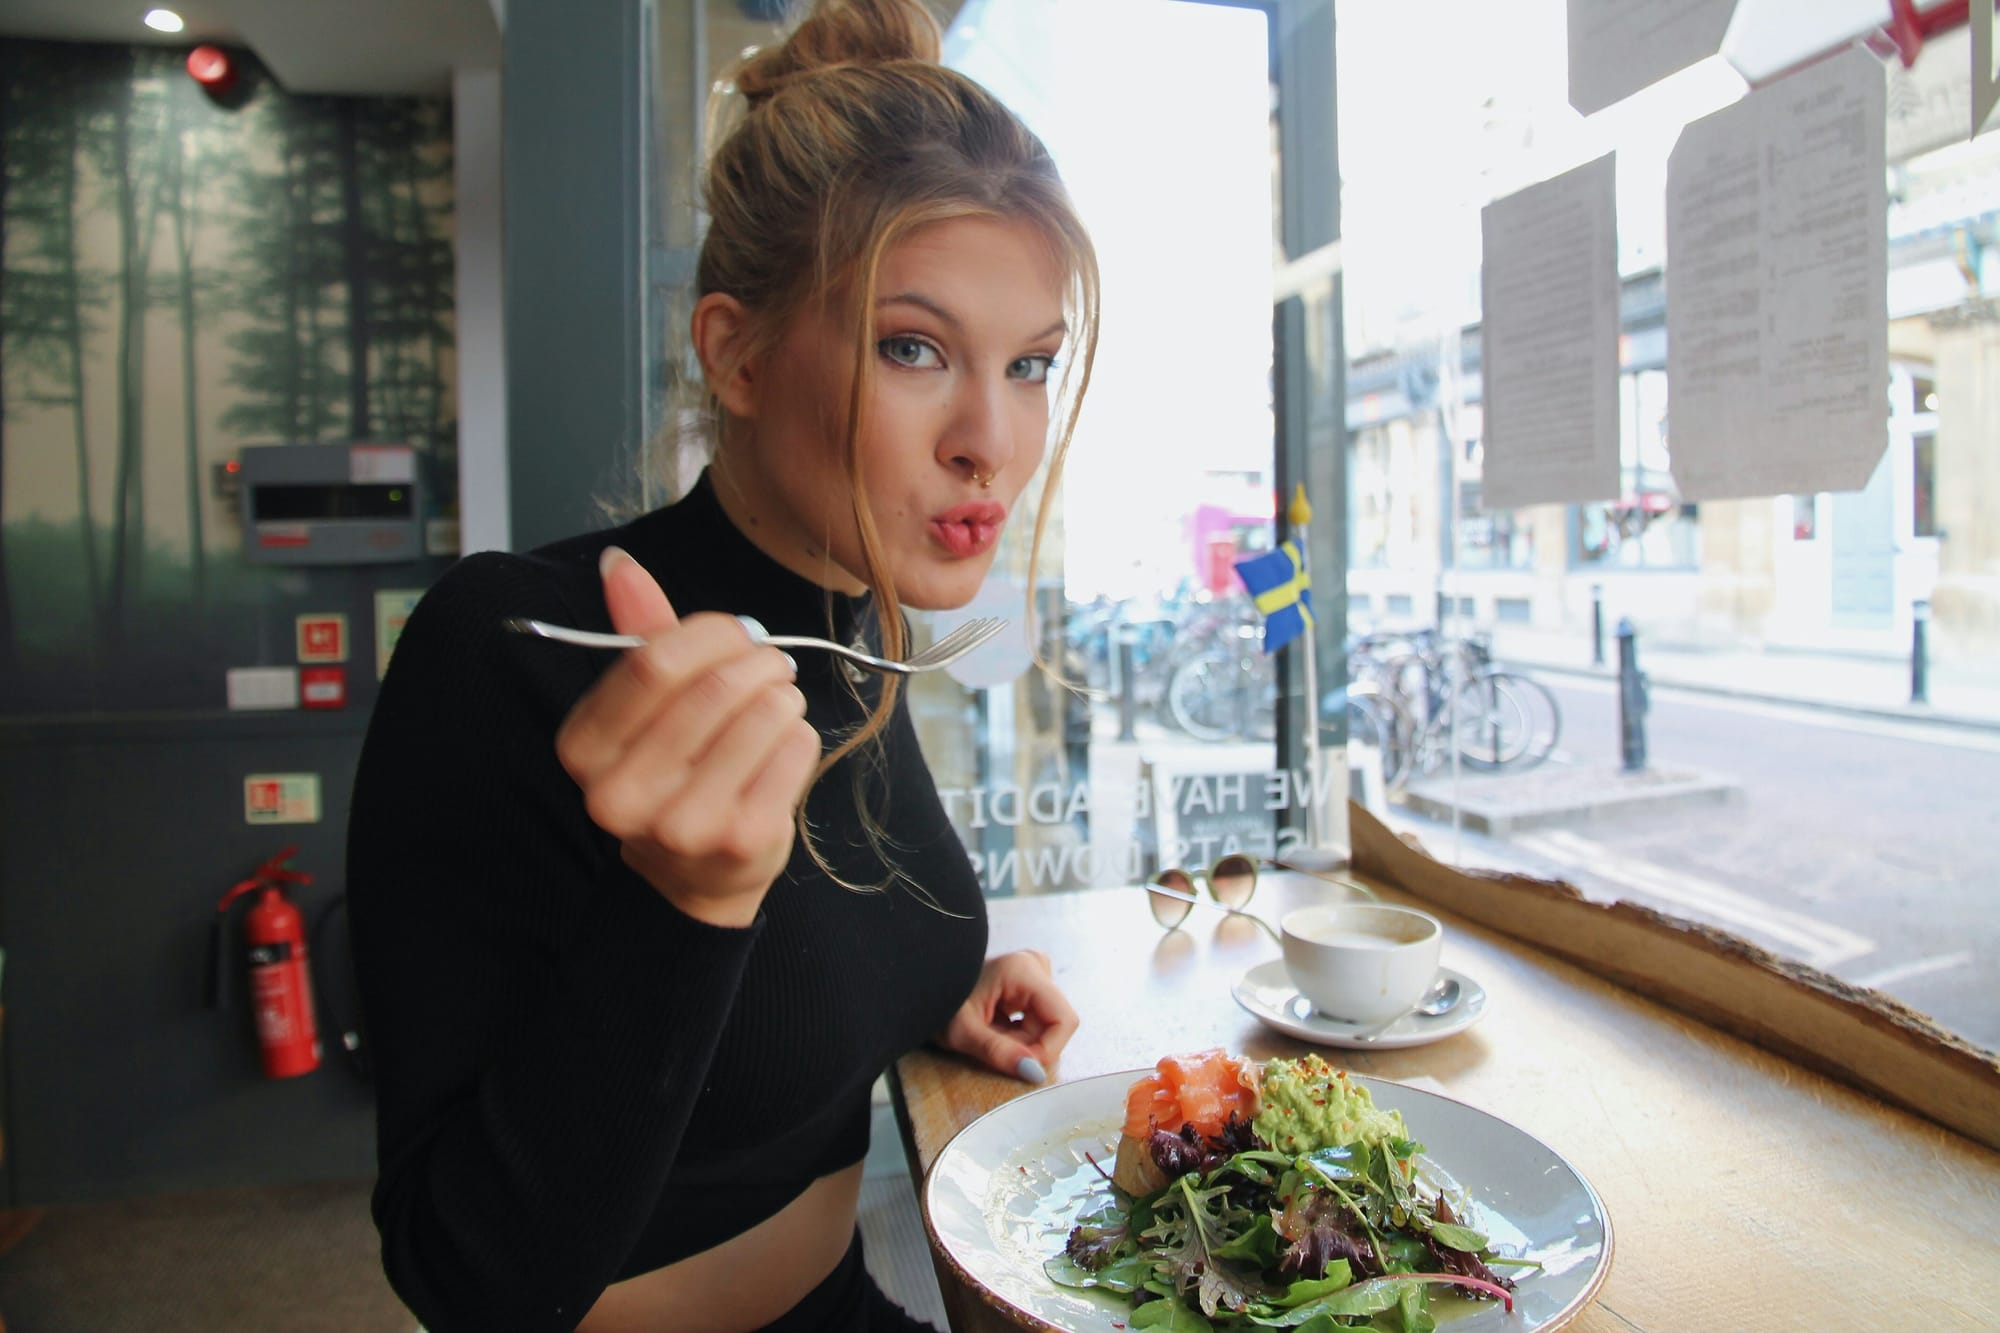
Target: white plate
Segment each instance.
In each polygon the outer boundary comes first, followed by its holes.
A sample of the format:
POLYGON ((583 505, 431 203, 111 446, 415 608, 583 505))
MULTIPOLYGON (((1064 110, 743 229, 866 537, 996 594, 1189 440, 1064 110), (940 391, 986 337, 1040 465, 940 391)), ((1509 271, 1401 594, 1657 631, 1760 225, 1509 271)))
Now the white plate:
MULTIPOLYGON (((1064 1333, 1120 1333, 1131 1309, 1119 1295, 1059 1287, 1044 1274, 1043 1261, 1060 1252, 1076 1216, 1109 1196, 1111 1188, 1086 1157, 1087 1152, 1109 1172, 1121 1130, 1126 1091, 1146 1070, 1133 1070, 1047 1086, 1006 1103, 964 1128, 942 1149, 923 1186, 924 1221, 936 1251, 987 1304, 1020 1327, 1064 1333)), ((1613 1244, 1609 1219, 1597 1195, 1579 1173, 1547 1146, 1505 1121, 1446 1097, 1390 1081, 1350 1074, 1383 1108, 1400 1110, 1413 1136, 1427 1147, 1425 1169, 1432 1179, 1462 1192, 1474 1205, 1466 1224, 1486 1232, 1498 1254, 1541 1260, 1543 1269, 1501 1269, 1517 1282, 1513 1314, 1497 1304, 1434 1294, 1433 1309, 1450 1316, 1449 1333, 1535 1333, 1562 1327, 1592 1300, 1608 1273, 1613 1244)))
POLYGON ((1320 1045, 1350 1049, 1391 1049, 1423 1045, 1466 1030, 1483 1016, 1488 995, 1476 981, 1450 968, 1440 968, 1438 974, 1456 979, 1462 988, 1459 1003, 1438 1017, 1409 1013, 1370 1038, 1361 1036, 1375 1025, 1350 1023, 1317 1014, 1292 983, 1281 959, 1273 959, 1249 969, 1232 988, 1232 995, 1243 1008, 1274 1029, 1320 1045))

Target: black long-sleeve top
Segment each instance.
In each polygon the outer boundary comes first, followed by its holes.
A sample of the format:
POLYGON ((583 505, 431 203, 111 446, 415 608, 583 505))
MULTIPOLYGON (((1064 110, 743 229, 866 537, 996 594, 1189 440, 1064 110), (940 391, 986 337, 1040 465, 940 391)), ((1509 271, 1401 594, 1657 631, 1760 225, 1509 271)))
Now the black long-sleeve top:
MULTIPOLYGON (((597 559, 606 544, 622 545, 656 576, 681 615, 709 609, 754 616, 772 631, 850 638, 870 620, 867 602, 830 594, 771 562, 731 525, 705 477, 684 500, 629 524, 516 556, 488 552, 458 561, 423 598, 401 635, 369 725, 352 798, 347 862, 354 955, 378 1089, 378 1181, 372 1198, 386 1272, 397 1293, 432 1332, 573 1329, 606 1285, 704 1250, 774 1214, 816 1179, 866 1155, 871 1082, 899 1054, 942 1030, 975 981, 987 941, 984 905, 965 851, 948 822, 901 702, 879 748, 866 746, 817 781, 806 808, 820 848, 850 883, 876 884, 886 873, 856 803, 874 812, 891 859, 936 905, 903 886, 862 894, 829 881, 800 842, 749 928, 716 928, 681 913, 621 862, 617 842, 593 824, 553 749, 556 726, 614 655, 504 631, 512 615, 608 630, 597 559)), ((829 653, 795 652, 809 719, 827 740, 862 721, 866 707, 829 653)))

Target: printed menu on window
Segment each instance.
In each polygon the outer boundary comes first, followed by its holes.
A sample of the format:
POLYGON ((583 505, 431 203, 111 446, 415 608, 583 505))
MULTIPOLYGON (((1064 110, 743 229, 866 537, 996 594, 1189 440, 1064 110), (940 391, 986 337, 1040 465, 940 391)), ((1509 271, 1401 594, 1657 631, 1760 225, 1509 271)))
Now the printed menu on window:
POLYGON ((1492 203, 1483 210, 1481 377, 1484 418, 1483 508, 1494 511, 1541 503, 1573 503, 1614 499, 1619 493, 1618 355, 1619 321, 1614 158, 1608 155, 1492 203))
POLYGON ((1570 105, 1583 115, 1591 114, 1720 51, 1737 0, 1567 0, 1568 94, 1570 105))
POLYGON ((1876 58, 1857 48, 1812 66, 1686 128, 1668 162, 1667 291, 1668 441, 1675 483, 1686 500, 1859 490, 1865 486, 1886 445, 1888 366, 1884 77, 1876 58))

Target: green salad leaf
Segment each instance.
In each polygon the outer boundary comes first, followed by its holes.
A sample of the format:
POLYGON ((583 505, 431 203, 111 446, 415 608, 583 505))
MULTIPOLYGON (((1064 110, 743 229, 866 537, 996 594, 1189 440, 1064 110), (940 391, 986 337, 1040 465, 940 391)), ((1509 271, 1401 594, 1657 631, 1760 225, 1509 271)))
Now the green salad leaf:
MULTIPOLYGON (((1219 1309, 1238 1310, 1261 1289, 1253 1264, 1232 1264, 1229 1256, 1219 1253, 1234 1237, 1239 1227, 1255 1226, 1246 1209, 1231 1207, 1227 1185, 1197 1190, 1192 1173, 1176 1182, 1181 1196, 1178 1215, 1165 1218, 1144 1235, 1159 1233, 1165 1243, 1161 1254, 1171 1268, 1177 1290, 1192 1293, 1203 1315, 1213 1317, 1219 1309)), ((1160 1218, 1162 1201, 1156 1202, 1155 1215, 1160 1218)))
POLYGON ((1134 1310, 1128 1322, 1135 1329, 1159 1329, 1164 1333, 1213 1333, 1216 1327, 1171 1297, 1163 1297, 1157 1301, 1150 1301, 1134 1310))
POLYGON ((1268 1214, 1255 1216, 1247 1229, 1232 1236, 1214 1249, 1213 1254, 1218 1259, 1249 1261, 1260 1269, 1273 1266, 1277 1263, 1280 1242, 1268 1214))
POLYGON ((1284 1294, 1269 1303, 1273 1308, 1288 1309, 1309 1303, 1349 1285, 1352 1280, 1350 1266, 1346 1260, 1336 1260, 1328 1265, 1325 1277, 1318 1279, 1303 1279, 1292 1284, 1284 1294))
POLYGON ((1486 1264, 1538 1266, 1535 1260, 1497 1257, 1460 1200, 1457 1211, 1419 1159, 1425 1147, 1408 1136, 1399 1113, 1373 1111, 1366 1087, 1332 1083, 1343 1076, 1312 1056, 1297 1062, 1271 1061, 1265 1075, 1285 1064, 1297 1117, 1284 1123, 1285 1141, 1301 1151, 1278 1151, 1252 1127, 1232 1119, 1225 1132, 1202 1141, 1190 1125, 1169 1155, 1154 1160, 1169 1182, 1150 1196, 1134 1197, 1119 1188, 1109 1201, 1078 1214, 1063 1253, 1046 1260, 1043 1271, 1056 1285, 1121 1293, 1134 1301, 1126 1327, 1181 1333, 1251 1333, 1257 1327, 1316 1333, 1372 1329, 1379 1333, 1436 1333, 1429 1288, 1444 1283, 1511 1304, 1511 1282, 1486 1264), (1300 1131, 1322 1088, 1328 1105, 1340 1105, 1339 1144, 1302 1137, 1300 1131), (1301 1071, 1325 1082, 1301 1083, 1301 1071))
POLYGON ((1418 1284, 1406 1283, 1392 1312, 1395 1316, 1394 1326, 1396 1333, 1434 1333, 1436 1322, 1427 1307, 1424 1288, 1418 1284))
POLYGON ((1153 1270, 1154 1260, 1142 1255, 1131 1254, 1114 1260, 1099 1269, 1084 1268, 1066 1255, 1057 1255, 1045 1261, 1043 1267, 1045 1275, 1058 1285, 1075 1289, 1100 1288, 1122 1294, 1129 1294, 1139 1289, 1153 1270))
POLYGON ((1480 1232, 1453 1223, 1433 1222, 1428 1228, 1431 1235, 1439 1244, 1449 1249, 1477 1253, 1485 1249, 1488 1243, 1487 1238, 1480 1232))
POLYGON ((1371 1316, 1396 1306, 1403 1294, 1400 1289, 1411 1285, 1395 1279, 1375 1279, 1347 1287, 1272 1317, 1252 1317, 1252 1322, 1269 1327, 1294 1327, 1317 1315, 1340 1316, 1371 1316))
POLYGON ((1213 1325, 1202 1315, 1188 1309, 1169 1296, 1138 1306, 1132 1313, 1128 1321, 1129 1327, 1137 1329, 1158 1329, 1165 1333, 1213 1333, 1213 1325))

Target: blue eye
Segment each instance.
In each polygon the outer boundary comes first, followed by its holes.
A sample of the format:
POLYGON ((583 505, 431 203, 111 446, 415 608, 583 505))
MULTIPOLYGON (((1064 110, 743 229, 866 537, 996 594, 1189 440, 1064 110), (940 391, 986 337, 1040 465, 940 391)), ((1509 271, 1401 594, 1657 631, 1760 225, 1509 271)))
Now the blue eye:
POLYGON ((937 348, 926 340, 908 335, 900 335, 882 339, 878 344, 878 350, 885 358, 898 365, 913 368, 929 369, 941 366, 942 358, 937 348))
POLYGON ((1030 383, 1045 383, 1050 372, 1057 364, 1053 358, 1048 356, 1029 356, 1020 358, 1011 363, 1008 368, 1009 377, 1018 381, 1030 383))

